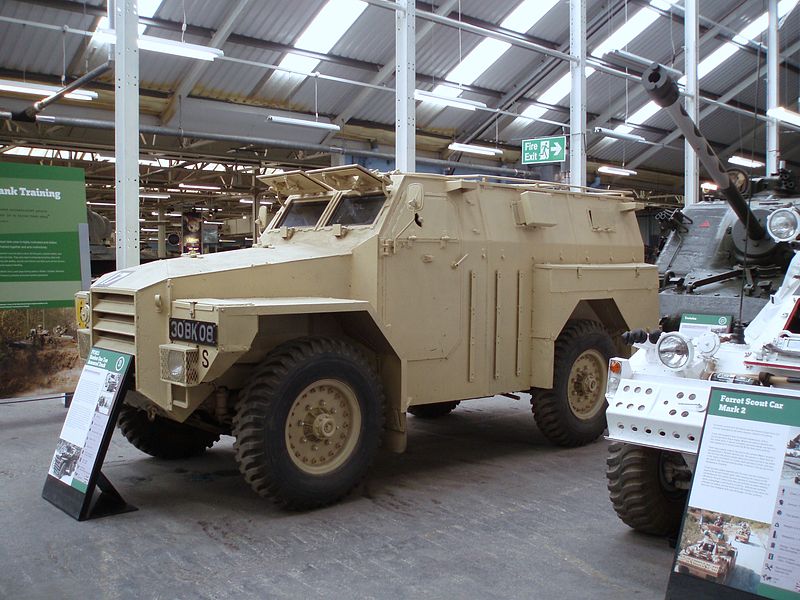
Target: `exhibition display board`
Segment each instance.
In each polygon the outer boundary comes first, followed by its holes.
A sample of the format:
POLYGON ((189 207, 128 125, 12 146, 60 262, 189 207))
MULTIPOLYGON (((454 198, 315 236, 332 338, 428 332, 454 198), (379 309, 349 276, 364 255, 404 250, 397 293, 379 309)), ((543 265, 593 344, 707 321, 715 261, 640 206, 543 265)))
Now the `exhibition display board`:
POLYGON ((128 382, 127 378, 132 360, 130 355, 92 347, 82 373, 59 437, 42 493, 43 497, 74 518, 79 520, 136 510, 125 503, 101 472, 101 468, 116 422, 128 382), (98 498, 94 498, 95 485, 102 491, 98 498))
POLYGON ((0 309, 72 307, 74 294, 89 282, 88 232, 84 174, 82 169, 0 162, 0 309), (85 261, 81 260, 81 249, 85 248, 85 261))
POLYGON ((74 294, 81 289, 88 289, 90 281, 90 261, 84 174, 82 169, 0 162, 0 374, 0 398, 17 397, 39 397, 73 392, 80 372, 75 329, 74 294))
POLYGON ((800 599, 800 392, 745 386, 712 388, 689 499, 684 516, 666 598, 728 598, 735 600, 747 598, 800 599))

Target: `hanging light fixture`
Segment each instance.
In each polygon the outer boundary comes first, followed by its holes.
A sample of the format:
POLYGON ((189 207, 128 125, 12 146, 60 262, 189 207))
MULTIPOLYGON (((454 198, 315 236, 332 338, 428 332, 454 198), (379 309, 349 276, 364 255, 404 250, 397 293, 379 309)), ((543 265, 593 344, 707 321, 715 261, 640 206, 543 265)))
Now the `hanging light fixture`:
MULTIPOLYGON (((62 88, 55 86, 3 79, 0 79, 0 90, 17 93, 46 97, 60 90, 62 88)), ((83 101, 88 101, 98 98, 98 93, 84 90, 74 90, 64 95, 66 98, 83 101)))
POLYGON ((603 165, 598 168, 598 172, 611 175, 625 176, 629 176, 636 175, 637 171, 621 167, 617 167, 613 166, 603 165))
POLYGON ((448 149, 455 151, 488 156, 498 156, 503 154, 503 150, 498 148, 494 148, 453 142, 449 145, 448 149))
MULTIPOLYGON (((224 52, 220 49, 147 35, 139 35, 137 42, 139 49, 203 60, 211 61, 224 56, 224 52)), ((99 42, 111 44, 116 44, 116 31, 109 29, 98 29, 92 38, 99 42)))
POLYGON ((729 163, 748 168, 755 168, 764 167, 765 163, 735 155, 728 158, 729 163))
POLYGON ((415 89, 414 96, 416 100, 465 110, 474 111, 479 108, 486 109, 487 105, 482 102, 470 100, 462 98, 450 98, 436 95, 430 92, 415 89))
POLYGON ((294 118, 274 115, 268 115, 266 119, 267 121, 282 124, 307 127, 327 130, 332 131, 339 131, 341 126, 331 123, 294 118))
POLYGON ((646 141, 644 137, 640 135, 618 131, 602 127, 595 127, 593 132, 607 137, 621 140, 641 143, 646 141))

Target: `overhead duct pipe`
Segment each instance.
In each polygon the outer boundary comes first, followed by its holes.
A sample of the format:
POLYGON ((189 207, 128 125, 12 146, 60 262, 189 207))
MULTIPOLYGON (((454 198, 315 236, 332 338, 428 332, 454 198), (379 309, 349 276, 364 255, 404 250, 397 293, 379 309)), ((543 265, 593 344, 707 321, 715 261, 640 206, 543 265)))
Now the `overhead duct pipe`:
POLYGON ((34 122, 37 114, 53 103, 57 101, 67 94, 80 88, 113 68, 113 61, 108 61, 85 74, 59 90, 13 115, 14 120, 30 122, 34 122))

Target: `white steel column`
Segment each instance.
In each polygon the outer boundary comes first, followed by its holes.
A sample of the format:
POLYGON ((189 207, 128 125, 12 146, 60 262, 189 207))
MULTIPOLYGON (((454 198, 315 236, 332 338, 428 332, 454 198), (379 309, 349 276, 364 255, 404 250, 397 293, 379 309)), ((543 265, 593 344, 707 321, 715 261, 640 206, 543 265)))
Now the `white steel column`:
POLYGON ((158 209, 158 223, 157 242, 158 246, 157 255, 159 259, 163 259, 167 257, 166 244, 166 230, 167 222, 163 205, 159 204, 158 209))
POLYGON ((570 132, 569 137, 570 179, 569 184, 576 186, 586 186, 586 154, 585 139, 586 117, 586 79, 585 75, 586 59, 586 0, 570 0, 570 54, 575 60, 570 61, 571 86, 570 95, 570 132))
MULTIPOLYGON (((698 50, 699 42, 699 19, 698 0, 685 0, 684 27, 684 50, 686 83, 685 108, 690 118, 699 126, 699 89, 697 65, 699 60, 698 50)), ((699 193, 699 164, 697 155, 689 143, 685 141, 684 191, 685 205, 690 205, 697 202, 699 193)))
POLYGON ((396 163, 396 169, 405 172, 415 172, 415 130, 416 126, 414 93, 416 83, 415 48, 416 42, 415 21, 416 15, 415 0, 398 0, 396 14, 396 127, 395 131, 396 137, 395 147, 396 163))
MULTIPOLYGON (((780 50, 779 44, 777 0, 769 0, 768 7, 768 35, 767 66, 767 110, 778 107, 778 88, 779 84, 778 69, 780 50)), ((778 168, 779 149, 778 124, 776 119, 772 118, 767 122, 766 155, 766 176, 777 172, 778 168)))
POLYGON ((137 0, 115 0, 113 25, 116 32, 116 41, 114 53, 115 63, 115 142, 116 218, 116 267, 120 269, 138 265, 140 261, 139 197, 139 63, 137 37, 138 33, 138 11, 137 0))

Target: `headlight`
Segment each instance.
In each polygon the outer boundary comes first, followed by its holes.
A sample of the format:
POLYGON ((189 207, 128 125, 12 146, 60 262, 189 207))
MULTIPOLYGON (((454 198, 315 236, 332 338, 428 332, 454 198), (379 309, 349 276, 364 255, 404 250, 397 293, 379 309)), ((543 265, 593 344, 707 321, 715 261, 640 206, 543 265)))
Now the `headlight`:
POLYGON ((661 336, 656 346, 656 352, 661 363, 666 367, 672 370, 680 370, 692 363, 693 355, 693 347, 690 341, 682 335, 677 333, 669 333, 661 336))
POLYGON ((160 364, 160 379, 165 382, 177 384, 183 386, 193 386, 199 384, 199 351, 196 347, 192 348, 181 344, 163 344, 159 346, 160 364))
POLYGON ((185 364, 184 355, 182 352, 174 350, 169 350, 167 365, 169 371, 170 379, 177 382, 182 381, 185 369, 185 364))
POLYGON ((780 242, 789 241, 795 239, 800 232, 800 216, 794 209, 788 208, 780 208, 771 213, 768 217, 767 222, 767 228, 770 234, 775 240, 780 242))

